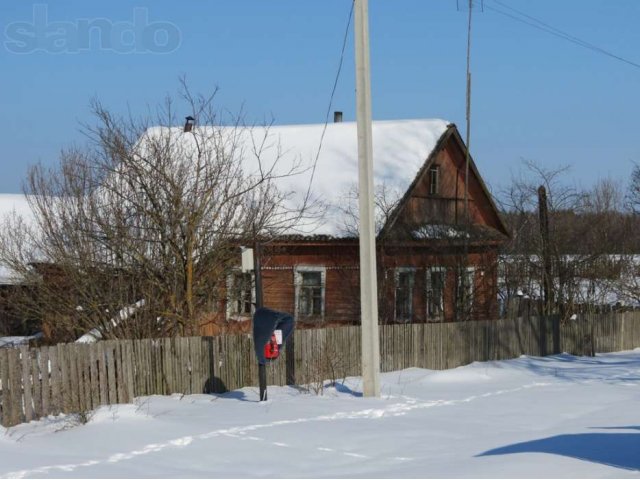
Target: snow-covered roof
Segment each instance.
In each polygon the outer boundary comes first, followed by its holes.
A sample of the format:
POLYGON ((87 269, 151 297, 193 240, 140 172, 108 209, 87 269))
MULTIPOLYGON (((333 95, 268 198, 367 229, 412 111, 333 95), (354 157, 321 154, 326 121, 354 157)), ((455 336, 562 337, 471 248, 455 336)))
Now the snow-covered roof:
MULTIPOLYGON (((204 126, 195 128, 193 134, 183 132, 181 127, 153 127, 147 130, 139 145, 144 145, 144 138, 155 139, 169 132, 172 141, 178 140, 183 152, 193 151, 195 136, 202 132, 202 138, 233 137, 235 155, 241 155, 244 174, 251 175, 258 171, 259 164, 255 153, 256 145, 262 145, 260 159, 262 167, 277 164, 275 175, 286 173, 293 169, 297 173, 276 178, 275 185, 285 197, 286 209, 294 212, 305 200, 311 183, 310 198, 323 202, 327 210, 322 217, 313 217, 309 220, 296 222, 293 227, 279 233, 286 235, 310 235, 336 237, 348 236, 345 205, 348 200, 353 201, 358 182, 357 129, 356 122, 329 123, 323 136, 325 124, 295 125, 246 128, 204 126), (317 155, 322 138, 322 148, 317 155)), ((374 183, 401 198, 409 187, 447 129, 449 122, 439 119, 373 121, 373 143, 374 183)), ((27 196, 20 194, 0 194, 0 225, 9 217, 20 216, 27 225, 33 225, 35 221, 27 196)), ((12 271, 0 263, 0 284, 13 284, 20 281, 12 271)), ((230 140, 224 139, 226 149, 230 140)))
MULTIPOLYGON (((257 159, 251 153, 256 143, 261 143, 267 131, 265 146, 261 153, 260 161, 268 166, 278 159, 278 172, 285 172, 298 163, 297 174, 276 179, 276 185, 280 191, 290 195, 287 199, 288 207, 293 209, 302 204, 312 178, 311 196, 327 203, 327 214, 322 218, 282 233, 340 236, 344 234, 345 222, 343 207, 346 198, 358 185, 357 127, 355 122, 328 123, 317 162, 315 162, 325 124, 275 126, 238 130, 234 127, 196 127, 192 133, 183 133, 181 128, 154 127, 145 132, 148 138, 157 138, 168 133, 174 138, 184 139, 185 144, 193 140, 194 136, 209 137, 214 130, 219 131, 221 137, 234 135, 237 140, 238 150, 243 152, 243 164, 246 173, 256 172, 258 168, 257 159)), ((375 121, 372 126, 373 140, 374 184, 398 193, 398 198, 405 193, 447 129, 449 122, 439 119, 419 119, 412 120, 375 121)))
POLYGON ((16 214, 22 216, 25 220, 30 221, 33 217, 32 211, 28 202, 28 198, 22 194, 0 194, 0 220, 4 219, 8 215, 16 214))
MULTIPOLYGON (((29 224, 33 223, 34 216, 26 196, 22 194, 0 194, 0 228, 4 228, 4 224, 7 219, 14 216, 20 216, 24 222, 29 224)), ((18 281, 15 273, 0 262, 0 285, 5 284, 13 284, 18 281)))

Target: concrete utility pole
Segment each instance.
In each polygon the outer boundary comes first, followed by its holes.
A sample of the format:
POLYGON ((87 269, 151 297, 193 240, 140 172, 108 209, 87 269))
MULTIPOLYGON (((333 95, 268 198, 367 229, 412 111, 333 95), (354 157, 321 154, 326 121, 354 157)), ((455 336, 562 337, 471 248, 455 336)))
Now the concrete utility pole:
POLYGON ((360 273, 362 351, 363 395, 371 397, 380 397, 380 382, 379 377, 380 361, 379 346, 377 282, 373 184, 372 129, 369 40, 368 15, 368 0, 355 0, 355 46, 356 68, 357 118, 359 173, 359 227, 360 273))
MULTIPOLYGON (((263 294, 261 272, 261 260, 262 248, 256 236, 256 239, 254 245, 254 268, 255 290, 256 300, 255 304, 256 311, 264 306, 263 301, 263 294)), ((267 382, 266 365, 261 363, 258 366, 259 388, 259 397, 261 402, 267 400, 267 382)), ((254 237, 255 235, 255 229, 254 231, 254 237)))

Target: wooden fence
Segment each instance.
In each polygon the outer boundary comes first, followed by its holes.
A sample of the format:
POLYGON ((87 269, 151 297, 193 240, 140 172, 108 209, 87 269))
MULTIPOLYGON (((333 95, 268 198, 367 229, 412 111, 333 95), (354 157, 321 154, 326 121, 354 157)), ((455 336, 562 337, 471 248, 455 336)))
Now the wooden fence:
MULTIPOLYGON (((223 392, 257 384, 257 369, 251 337, 244 335, 228 335, 217 337, 170 338, 149 340, 105 341, 92 344, 66 344, 30 349, 26 347, 0 349, 0 423, 7 427, 48 415, 87 412, 101 405, 129 403, 137 396, 223 392)), ((434 324, 380 325, 381 371, 390 371, 413 367, 447 369, 477 361, 498 360, 527 355, 544 355, 560 352, 582 355, 594 352, 610 352, 640 347, 640 312, 584 316, 561 325, 556 317, 534 317, 505 320, 434 324)), ((268 367, 268 382, 272 385, 298 384, 321 389, 322 381, 360 374, 361 339, 359 326, 297 331, 282 357, 268 367)))

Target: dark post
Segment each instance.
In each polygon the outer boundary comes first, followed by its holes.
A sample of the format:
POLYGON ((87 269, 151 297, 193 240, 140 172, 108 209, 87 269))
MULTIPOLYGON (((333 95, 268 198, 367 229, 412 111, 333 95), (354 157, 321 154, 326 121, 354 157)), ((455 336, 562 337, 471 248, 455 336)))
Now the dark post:
POLYGON ((549 316, 552 312, 553 299, 552 282, 552 275, 549 238, 549 228, 548 209, 546 191, 545 186, 540 186, 538 190, 539 212, 540 231, 542 244, 543 278, 544 306, 544 314, 549 316))
POLYGON ((285 367, 286 385, 296 385, 295 366, 295 340, 293 332, 287 340, 286 345, 286 363, 285 367))
POLYGON ((561 354, 560 335, 560 318, 557 314, 552 317, 553 341, 553 354, 561 354))
MULTIPOLYGON (((261 244, 256 240, 254 244, 254 274, 255 284, 256 306, 256 310, 263 307, 263 295, 261 273, 261 244)), ((258 367, 260 401, 267 401, 267 389, 266 364, 259 364, 258 367)))
POLYGON ((539 216, 541 240, 542 244, 543 280, 543 291, 544 295, 543 316, 540 322, 540 354, 543 356, 547 355, 547 322, 549 317, 552 313, 553 305, 552 275, 550 251, 549 238, 549 226, 547 196, 545 187, 541 185, 538 189, 539 216))

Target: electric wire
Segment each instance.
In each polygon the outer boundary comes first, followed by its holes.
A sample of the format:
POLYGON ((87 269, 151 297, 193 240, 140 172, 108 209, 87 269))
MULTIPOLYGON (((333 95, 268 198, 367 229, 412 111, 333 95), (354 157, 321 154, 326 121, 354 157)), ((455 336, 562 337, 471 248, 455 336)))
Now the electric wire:
POLYGON ((354 10, 355 0, 352 0, 346 27, 344 33, 340 56, 336 73, 331 92, 325 117, 325 121, 320 138, 318 149, 315 156, 308 187, 305 197, 304 204, 306 206, 309 199, 318 161, 320 156, 324 139, 328 126, 330 115, 332 110, 334 97, 336 92, 343 66, 346 48, 354 10))
POLYGON ((600 47, 561 30, 533 16, 505 4, 499 0, 493 0, 493 2, 513 12, 513 14, 491 5, 483 5, 486 9, 520 22, 575 44, 584 48, 609 57, 640 69, 640 64, 604 49, 600 47))

